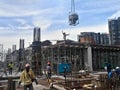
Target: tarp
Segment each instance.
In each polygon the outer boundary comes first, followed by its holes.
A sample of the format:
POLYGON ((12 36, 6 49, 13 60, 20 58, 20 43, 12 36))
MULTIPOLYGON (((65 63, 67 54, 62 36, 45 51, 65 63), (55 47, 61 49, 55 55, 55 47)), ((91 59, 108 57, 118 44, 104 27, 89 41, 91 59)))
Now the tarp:
POLYGON ((62 63, 58 65, 58 72, 60 73, 71 72, 71 64, 62 63))

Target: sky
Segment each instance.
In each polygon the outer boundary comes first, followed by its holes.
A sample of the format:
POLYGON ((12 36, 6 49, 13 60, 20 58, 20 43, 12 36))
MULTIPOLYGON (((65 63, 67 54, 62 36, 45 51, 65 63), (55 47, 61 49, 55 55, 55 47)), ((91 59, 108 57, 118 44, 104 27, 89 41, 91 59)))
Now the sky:
POLYGON ((79 24, 75 26, 70 26, 68 16, 69 18, 69 13, 71 10, 71 0, 0 0, 0 44, 3 44, 4 49, 12 48, 12 45, 17 45, 17 50, 19 47, 19 40, 24 38, 25 42, 25 47, 27 47, 33 40, 33 28, 36 27, 40 27, 41 29, 41 41, 48 40, 54 41, 57 40, 62 40, 63 38, 62 31, 67 33, 68 34, 67 39, 69 39, 77 41, 77 35, 79 35, 81 31, 82 32, 92 32, 109 33, 108 24, 108 20, 111 19, 118 18, 120 15, 120 0, 74 0, 75 2, 75 11, 79 16, 79 24))

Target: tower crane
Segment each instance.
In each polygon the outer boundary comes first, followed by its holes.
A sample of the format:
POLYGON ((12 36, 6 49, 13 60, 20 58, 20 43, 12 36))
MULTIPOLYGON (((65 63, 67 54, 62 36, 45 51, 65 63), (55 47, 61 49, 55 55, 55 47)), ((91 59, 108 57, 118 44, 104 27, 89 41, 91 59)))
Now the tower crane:
POLYGON ((75 4, 74 0, 71 0, 71 11, 69 13, 69 25, 75 26, 75 25, 79 24, 79 19, 78 21, 79 17, 77 13, 75 13, 75 4))

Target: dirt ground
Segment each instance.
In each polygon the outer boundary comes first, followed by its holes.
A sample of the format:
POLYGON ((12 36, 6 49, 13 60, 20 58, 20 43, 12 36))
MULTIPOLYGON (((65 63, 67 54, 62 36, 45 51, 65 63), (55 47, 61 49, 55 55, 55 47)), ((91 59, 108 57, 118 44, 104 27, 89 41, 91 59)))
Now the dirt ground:
MULTIPOLYGON (((47 79, 45 79, 39 78, 38 81, 38 85, 43 85, 41 86, 49 88, 50 82, 49 80, 49 83, 47 79)), ((16 90, 23 90, 23 86, 22 86, 18 88, 17 87, 18 83, 16 83, 16 90)), ((7 90, 7 87, 3 88, 0 88, 0 90, 7 90)), ((34 85, 36 83, 33 84, 35 88, 37 87, 38 86, 34 85)), ((48 88, 47 90, 49 90, 48 88)), ((40 89, 39 88, 39 90, 40 90, 40 89)), ((46 90, 46 89, 45 88, 45 90, 46 90)), ((36 89, 35 89, 35 90, 36 90, 36 89)))
MULTIPOLYGON (((49 88, 50 81, 49 83, 47 79, 40 79, 42 78, 38 79, 38 84, 42 85, 48 88, 49 88)), ((16 88, 16 90, 23 90, 23 87, 19 87, 21 88, 16 88)), ((40 90, 40 89, 39 88, 39 90, 40 90)))

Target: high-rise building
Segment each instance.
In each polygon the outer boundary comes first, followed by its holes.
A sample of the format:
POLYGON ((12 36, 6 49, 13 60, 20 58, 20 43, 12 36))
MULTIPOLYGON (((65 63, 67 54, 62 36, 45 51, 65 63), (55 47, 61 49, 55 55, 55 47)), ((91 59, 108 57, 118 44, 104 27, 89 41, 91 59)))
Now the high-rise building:
POLYGON ((18 65, 19 67, 23 67, 25 63, 25 59, 24 50, 24 39, 20 39, 19 48, 19 56, 17 57, 19 57, 18 61, 18 65))
POLYGON ((34 29, 33 36, 32 49, 32 58, 31 65, 32 63, 32 68, 36 75, 40 75, 42 73, 41 70, 41 61, 42 63, 41 58, 41 47, 40 34, 40 28, 39 27, 35 27, 34 29))
POLYGON ((116 18, 118 19, 110 19, 108 22, 109 29, 110 37, 110 44, 115 45, 120 45, 120 17, 116 18))
POLYGON ((88 32, 81 32, 81 35, 78 36, 78 39, 80 43, 82 41, 82 43, 87 43, 96 44, 94 43, 99 44, 100 44, 100 33, 88 32), (82 39, 83 40, 81 40, 81 39, 82 39))
POLYGON ((24 49, 24 39, 20 39, 20 44, 19 49, 24 49))
POLYGON ((109 43, 109 37, 110 39, 109 34, 105 33, 101 33, 100 36, 100 40, 101 44, 107 45, 111 43, 109 43))
POLYGON ((8 48, 8 49, 7 53, 10 54, 11 54, 11 48, 8 48))
POLYGON ((16 45, 12 45, 12 51, 13 53, 16 49, 16 45))
POLYGON ((0 61, 3 61, 3 44, 0 44, 0 61))
POLYGON ((108 45, 109 43, 109 34, 103 33, 101 35, 101 33, 87 32, 81 32, 80 36, 79 34, 78 37, 78 42, 84 43, 97 44, 103 44, 108 45))
POLYGON ((39 27, 35 27, 34 30, 33 42, 34 41, 40 41, 40 28, 39 27))

